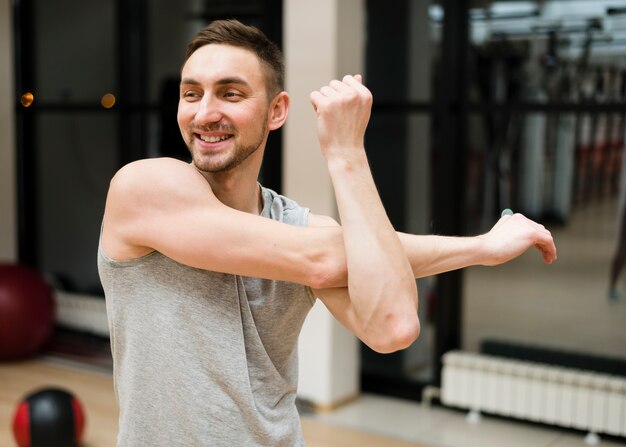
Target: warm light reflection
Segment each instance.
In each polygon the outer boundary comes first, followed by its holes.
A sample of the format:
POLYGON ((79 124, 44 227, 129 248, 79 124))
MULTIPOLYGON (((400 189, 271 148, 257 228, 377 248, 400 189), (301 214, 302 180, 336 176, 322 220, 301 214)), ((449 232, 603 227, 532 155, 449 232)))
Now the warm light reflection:
POLYGON ((33 103, 34 99, 34 95, 30 92, 27 92, 22 95, 20 100, 21 104, 25 107, 29 107, 33 103))
POLYGON ((113 107, 116 101, 116 99, 114 95, 110 93, 106 93, 101 99, 101 104, 103 107, 108 109, 113 107))

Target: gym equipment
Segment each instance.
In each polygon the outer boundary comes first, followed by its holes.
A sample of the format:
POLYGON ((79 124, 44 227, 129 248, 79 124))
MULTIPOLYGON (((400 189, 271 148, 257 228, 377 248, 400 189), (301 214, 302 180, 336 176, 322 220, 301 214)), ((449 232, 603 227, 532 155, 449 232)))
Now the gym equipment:
POLYGON ((24 357, 32 354, 39 350, 49 338, 54 327, 54 301, 51 289, 38 273, 25 266, 10 264, 0 264, 0 360, 6 360, 24 357))
POLYGON ((18 404, 13 423, 13 431, 15 439, 19 447, 75 447, 80 444, 85 426, 85 414, 82 406, 78 399, 71 393, 65 390, 57 388, 45 388, 30 394, 18 404))

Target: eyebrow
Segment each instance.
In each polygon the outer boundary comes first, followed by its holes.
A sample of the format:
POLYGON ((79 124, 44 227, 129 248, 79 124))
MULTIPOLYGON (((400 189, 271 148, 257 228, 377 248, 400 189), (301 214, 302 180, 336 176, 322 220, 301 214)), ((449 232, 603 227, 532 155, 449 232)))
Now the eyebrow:
MULTIPOLYGON (((222 85, 228 85, 233 84, 242 85, 248 87, 250 87, 249 83, 244 80, 243 78, 235 76, 231 76, 233 77, 228 77, 220 79, 215 84, 222 85)), ((191 78, 183 78, 180 84, 183 85, 202 85, 198 80, 191 78)))

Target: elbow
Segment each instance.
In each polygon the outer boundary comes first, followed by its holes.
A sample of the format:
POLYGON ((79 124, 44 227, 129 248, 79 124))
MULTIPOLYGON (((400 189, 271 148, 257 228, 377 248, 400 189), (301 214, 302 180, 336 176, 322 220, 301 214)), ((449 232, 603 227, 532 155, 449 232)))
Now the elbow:
POLYGON ((419 336, 421 328, 417 313, 393 322, 385 332, 380 336, 367 342, 368 346, 378 353, 385 354, 391 353, 405 349, 412 345, 419 336))
POLYGON ((324 289, 342 287, 347 286, 347 268, 345 263, 339 262, 329 258, 317 260, 307 271, 309 278, 309 285, 315 289, 324 289))

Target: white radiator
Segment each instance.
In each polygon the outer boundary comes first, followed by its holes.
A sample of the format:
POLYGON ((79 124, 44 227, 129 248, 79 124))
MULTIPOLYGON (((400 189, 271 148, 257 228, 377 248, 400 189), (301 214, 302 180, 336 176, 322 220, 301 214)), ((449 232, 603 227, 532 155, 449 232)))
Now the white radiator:
POLYGON ((469 352, 452 351, 443 355, 441 402, 445 405, 467 409, 476 412, 483 412, 588 431, 593 434, 603 433, 618 436, 626 436, 626 378, 543 364, 520 361, 469 352))
POLYGON ((83 295, 60 291, 55 291, 56 309, 56 322, 66 327, 95 334, 100 336, 109 337, 109 330, 107 318, 105 300, 101 298, 88 295, 83 295))

